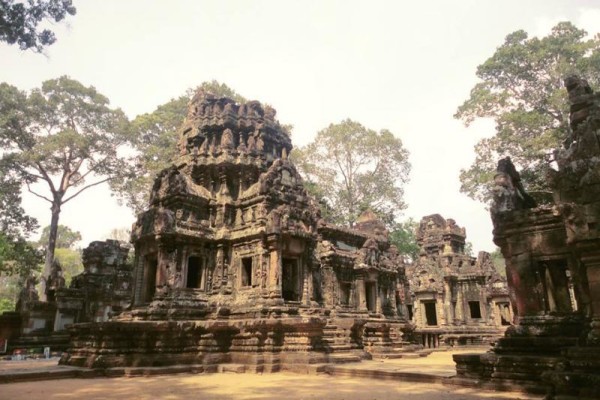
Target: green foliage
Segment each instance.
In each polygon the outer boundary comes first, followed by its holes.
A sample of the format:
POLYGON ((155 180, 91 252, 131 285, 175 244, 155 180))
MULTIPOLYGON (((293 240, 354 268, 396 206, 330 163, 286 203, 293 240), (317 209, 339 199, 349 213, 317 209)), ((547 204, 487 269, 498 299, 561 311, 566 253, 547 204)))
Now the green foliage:
POLYGON ((6 236, 22 236, 26 237, 38 228, 37 220, 26 215, 21 205, 21 183, 8 167, 6 164, 2 164, 2 160, 0 158, 0 232, 6 236))
POLYGON ((1 289, 0 290, 0 314, 1 314, 8 311, 14 311, 15 309, 16 301, 11 298, 9 298, 4 294, 3 293, 1 289))
POLYGON ((201 89, 216 96, 229 97, 239 102, 244 102, 244 98, 226 85, 214 80, 210 82, 204 82, 194 90, 190 89, 185 94, 158 107, 155 111, 136 117, 131 124, 131 144, 138 151, 135 161, 126 169, 122 179, 112 181, 111 185, 120 200, 137 213, 141 212, 147 207, 150 192, 154 179, 159 172, 170 165, 177 155, 178 131, 187 114, 187 104, 197 89, 201 89))
POLYGON ((543 174, 551 158, 552 150, 561 146, 569 132, 569 108, 566 91, 563 86, 563 79, 574 72, 585 78, 593 85, 600 84, 600 35, 586 40, 586 32, 567 22, 561 22, 554 27, 548 36, 541 38, 529 38, 527 33, 521 30, 509 34, 504 42, 488 60, 478 66, 476 74, 480 81, 473 88, 468 99, 458 109, 454 117, 464 121, 467 126, 478 118, 493 118, 496 124, 496 133, 494 137, 483 139, 475 146, 476 160, 470 168, 460 171, 461 191, 474 199, 484 202, 490 201, 490 190, 498 158, 509 156, 518 168, 524 170, 521 174, 525 186, 535 196, 536 192, 544 193, 550 191, 543 174))
POLYGON ((21 182, 25 183, 31 193, 51 203, 52 216, 46 257, 45 274, 47 274, 54 254, 56 236, 61 208, 69 201, 85 190, 114 178, 124 170, 127 161, 119 155, 119 149, 128 142, 128 122, 123 111, 109 108, 109 100, 93 87, 87 87, 76 81, 64 76, 43 83, 41 88, 25 93, 6 83, 0 83, 0 148, 3 152, 0 164, 21 182), (49 194, 42 194, 32 189, 31 184, 39 181, 49 194))
POLYGON ((416 240, 416 229, 418 228, 419 224, 410 217, 407 221, 394 224, 394 227, 389 235, 389 242, 398 248, 400 254, 409 256, 413 261, 418 259, 420 248, 416 240))
MULTIPOLYGON (((66 249, 73 248, 76 243, 82 239, 80 232, 71 230, 69 227, 59 224, 57 232, 56 245, 57 248, 64 248, 66 249)), ((47 245, 49 240, 50 226, 46 226, 43 230, 39 242, 40 246, 44 246, 47 245)))
MULTIPOLYGON (((225 84, 214 80, 210 81, 206 81, 200 84, 195 90, 202 90, 206 92, 214 95, 218 97, 227 97, 232 99, 238 103, 243 103, 247 101, 246 99, 234 90, 229 87, 225 84)), ((190 92, 193 93, 193 91, 190 92)))
POLYGON ((14 311, 15 309, 16 301, 20 290, 23 285, 25 278, 18 275, 9 275, 5 273, 0 272, 0 314, 6 311, 14 311))
POLYGON ((137 151, 135 162, 129 165, 125 179, 111 181, 111 186, 117 194, 118 198, 137 213, 142 212, 147 205, 151 188, 155 177, 161 170, 169 166, 177 154, 177 148, 178 130, 184 120, 187 110, 188 96, 181 96, 158 107, 154 112, 136 117, 131 123, 132 145, 137 151))
POLYGON ((8 170, 3 163, 0 167, 0 275, 15 275, 26 277, 37 268, 42 255, 25 240, 38 226, 36 220, 26 215, 21 206, 21 185, 8 170))
POLYGON ((18 275, 22 277, 27 277, 32 273, 39 270, 39 265, 42 261, 44 254, 36 249, 21 236, 11 236, 0 233, 0 273, 8 275, 18 275))
POLYGON ((63 277, 65 278, 65 282, 68 287, 73 277, 83 272, 83 267, 82 260, 81 251, 68 248, 57 248, 55 252, 55 257, 60 263, 63 273, 63 277))
POLYGON ((129 228, 124 227, 120 228, 113 228, 106 237, 106 239, 118 240, 124 242, 129 242, 131 237, 131 229, 129 228))
POLYGON ((496 250, 490 254, 491 258, 492 261, 497 272, 502 276, 506 277, 506 267, 505 260, 499 248, 496 248, 496 250))
POLYGON ((465 244, 464 250, 464 254, 470 256, 474 256, 474 251, 472 242, 468 241, 465 244))
POLYGON ((64 19, 67 15, 76 15, 76 9, 72 4, 72 0, 30 0, 26 2, 16 2, 13 0, 0 0, 0 41, 5 42, 11 45, 16 44, 23 50, 32 49, 37 52, 41 52, 45 46, 53 44, 56 40, 54 33, 48 29, 38 30, 38 26, 42 21, 59 22, 64 19))
POLYGON ((347 119, 338 124, 333 124, 318 133, 314 141, 306 146, 296 149, 292 153, 292 158, 299 170, 305 178, 307 190, 326 205, 323 212, 326 218, 336 223, 352 226, 361 212, 369 208, 376 212, 388 225, 392 225, 399 212, 406 207, 403 198, 403 186, 408 180, 410 165, 408 161, 408 152, 403 146, 401 140, 385 129, 378 132, 367 128, 357 122, 347 119))

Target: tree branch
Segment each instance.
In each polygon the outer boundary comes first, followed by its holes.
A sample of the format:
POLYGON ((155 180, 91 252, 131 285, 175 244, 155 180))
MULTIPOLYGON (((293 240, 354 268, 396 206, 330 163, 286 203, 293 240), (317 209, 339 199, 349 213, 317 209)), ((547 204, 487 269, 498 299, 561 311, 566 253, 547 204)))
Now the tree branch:
POLYGON ((66 199, 61 203, 64 204, 78 195, 85 190, 97 185, 101 184, 110 180, 111 179, 110 177, 94 183, 93 183, 84 187, 71 196, 66 199))
POLYGON ((27 188, 30 193, 38 197, 51 203, 52 205, 53 201, 44 196, 39 194, 35 192, 30 188, 30 184, 28 183, 26 183, 27 188))
POLYGON ((42 174, 43 175, 43 179, 48 182, 49 185, 52 193, 54 194, 56 191, 56 190, 52 181, 48 174, 47 174, 45 170, 39 162, 34 163, 37 165, 38 169, 42 174))

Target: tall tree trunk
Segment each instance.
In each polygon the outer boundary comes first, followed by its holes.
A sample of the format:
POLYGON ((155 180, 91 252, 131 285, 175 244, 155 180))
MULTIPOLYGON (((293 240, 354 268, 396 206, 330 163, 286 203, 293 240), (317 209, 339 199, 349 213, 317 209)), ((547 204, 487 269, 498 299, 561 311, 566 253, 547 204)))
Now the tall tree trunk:
POLYGON ((57 239, 59 217, 61 211, 62 195, 59 199, 55 196, 51 209, 51 220, 49 232, 49 239, 46 251, 46 255, 44 268, 42 278, 42 292, 40 298, 42 301, 46 301, 46 283, 51 271, 52 264, 54 260, 54 256, 57 239))

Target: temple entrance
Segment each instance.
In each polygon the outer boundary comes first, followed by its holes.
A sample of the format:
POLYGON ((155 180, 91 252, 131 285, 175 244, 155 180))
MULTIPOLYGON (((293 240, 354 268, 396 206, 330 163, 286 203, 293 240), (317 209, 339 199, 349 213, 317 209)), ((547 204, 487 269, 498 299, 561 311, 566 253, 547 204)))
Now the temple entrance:
POLYGON ((283 258, 282 263, 282 296, 285 301, 301 301, 300 290, 301 285, 300 285, 298 259, 287 258, 283 258))
POLYGON ((509 303, 497 303, 497 306, 500 318, 501 325, 504 326, 511 325, 511 320, 512 320, 510 311, 510 307, 509 303))
POLYGON ((423 302, 423 304, 425 311, 426 322, 428 326, 437 326, 438 324, 437 319, 436 302, 434 301, 425 301, 427 302, 423 302))
POLYGON ((204 281, 202 261, 201 257, 194 256, 188 257, 187 275, 187 279, 186 288, 193 288, 204 289, 204 281))
POLYGON ((472 319, 481 319, 482 317, 480 303, 479 301, 470 301, 468 302, 470 313, 471 320, 472 319))
POLYGON ((376 298, 377 294, 376 289, 376 282, 365 282, 365 293, 366 297, 367 309, 371 312, 376 312, 376 298))
POLYGON ((143 296, 142 302, 146 303, 151 302, 156 289, 156 279, 158 262, 157 257, 155 254, 145 256, 144 281, 145 282, 143 296))
POLYGON ((252 286, 253 282, 252 281, 252 257, 245 257, 240 261, 242 261, 241 270, 241 286, 243 287, 252 286))
POLYGON ((539 274, 541 278, 545 294, 544 299, 544 307, 547 312, 554 312, 567 313, 572 312, 578 307, 575 299, 574 292, 570 289, 572 285, 570 277, 570 272, 567 268, 565 260, 554 260, 541 263, 539 274))

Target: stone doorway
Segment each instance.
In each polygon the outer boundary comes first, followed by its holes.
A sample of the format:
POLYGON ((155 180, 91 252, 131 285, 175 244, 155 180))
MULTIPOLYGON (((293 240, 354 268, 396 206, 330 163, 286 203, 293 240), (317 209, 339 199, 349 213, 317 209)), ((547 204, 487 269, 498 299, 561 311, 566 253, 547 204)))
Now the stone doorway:
POLYGON ((376 287, 376 282, 365 282, 365 293, 366 297, 367 309, 371 312, 376 312, 376 298, 377 294, 376 287))
POLYGON ((204 289, 204 277, 202 261, 201 257, 192 256, 188 258, 187 280, 186 287, 191 288, 204 289))
POLYGON ((145 274, 144 279, 145 283, 144 287, 143 300, 141 300, 145 303, 152 301, 156 288, 156 279, 158 262, 156 254, 152 254, 145 257, 145 274))
POLYGON ((423 303, 425 311, 426 322, 428 326, 437 326, 438 324, 437 318, 436 303, 435 301, 427 301, 423 303))
POLYGON ((285 301, 301 301, 300 290, 300 286, 298 259, 290 258, 283 258, 282 263, 282 296, 285 301))

